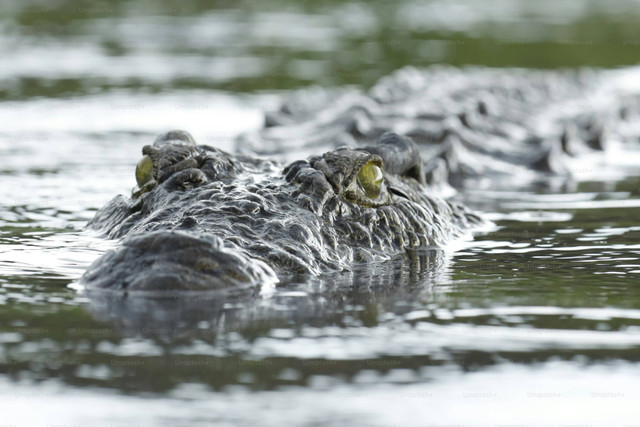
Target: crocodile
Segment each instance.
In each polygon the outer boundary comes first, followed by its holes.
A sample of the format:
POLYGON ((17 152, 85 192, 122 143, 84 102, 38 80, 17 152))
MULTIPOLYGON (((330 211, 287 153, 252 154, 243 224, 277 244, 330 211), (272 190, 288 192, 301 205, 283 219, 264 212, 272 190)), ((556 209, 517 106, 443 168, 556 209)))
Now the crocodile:
POLYGON ((214 290, 234 292, 253 291, 288 276, 347 270, 352 264, 381 262, 413 249, 440 246, 483 222, 477 214, 461 205, 431 194, 427 190, 422 160, 415 144, 408 138, 392 133, 383 134, 375 145, 355 149, 346 147, 286 164, 253 156, 233 155, 208 145, 198 145, 186 131, 170 131, 158 137, 154 143, 143 148, 143 155, 136 169, 137 186, 131 198, 118 196, 96 214, 89 226, 105 231, 110 238, 126 237, 119 248, 100 257, 82 277, 81 282, 90 288, 136 291, 197 291, 214 290))
POLYGON ((575 155, 604 150, 614 131, 617 140, 626 138, 619 130, 637 108, 637 98, 624 98, 613 104, 593 104, 585 93, 599 93, 599 74, 587 71, 558 72, 436 69, 424 70, 406 69, 384 79, 367 93, 355 90, 305 90, 286 100, 278 110, 266 114, 264 128, 238 136, 235 154, 197 143, 187 131, 171 131, 158 136, 152 145, 145 146, 135 172, 137 183, 131 197, 117 196, 98 212, 89 225, 112 238, 123 238, 120 246, 97 259, 79 280, 87 289, 164 292, 199 291, 253 292, 295 276, 350 270, 354 265, 384 262, 426 248, 441 247, 487 222, 479 214, 448 197, 453 189, 488 178, 493 183, 513 182, 516 178, 539 179, 551 176, 571 176, 565 160, 575 155))
POLYGON ((285 100, 277 110, 266 112, 264 128, 240 135, 236 145, 237 151, 269 155, 327 150, 342 146, 356 147, 370 144, 387 131, 405 135, 416 142, 424 160, 428 184, 433 186, 450 184, 458 188, 488 180, 492 186, 525 181, 544 181, 550 176, 571 177, 570 159, 604 151, 611 142, 637 138, 637 134, 627 135, 625 130, 639 110, 638 94, 622 91, 616 85, 622 80, 616 71, 598 71, 587 69, 556 71, 547 71, 516 69, 458 68, 440 66, 427 69, 406 68, 382 79, 368 91, 341 88, 330 90, 314 87, 299 91, 285 100))

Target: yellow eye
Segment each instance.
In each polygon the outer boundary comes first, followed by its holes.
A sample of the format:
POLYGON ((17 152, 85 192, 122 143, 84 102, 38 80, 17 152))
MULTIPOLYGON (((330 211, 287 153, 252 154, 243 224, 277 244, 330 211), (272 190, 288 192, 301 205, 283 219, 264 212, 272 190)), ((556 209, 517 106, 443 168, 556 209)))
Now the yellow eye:
POLYGON ((382 169, 376 164, 372 162, 369 162, 362 167, 358 173, 357 178, 360 185, 363 189, 365 193, 370 199, 374 199, 378 198, 381 192, 381 186, 383 179, 382 169))
POLYGON ((135 174, 137 183, 140 188, 147 182, 152 178, 153 164, 152 159, 148 155, 144 155, 137 164, 135 174))

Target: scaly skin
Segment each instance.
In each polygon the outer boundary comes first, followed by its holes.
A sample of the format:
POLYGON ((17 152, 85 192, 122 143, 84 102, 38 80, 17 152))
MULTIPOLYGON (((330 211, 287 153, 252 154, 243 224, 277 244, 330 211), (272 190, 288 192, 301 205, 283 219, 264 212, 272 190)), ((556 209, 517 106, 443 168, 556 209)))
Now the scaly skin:
POLYGON ((334 270, 348 270, 353 264, 384 261, 417 248, 440 246, 464 233, 482 222, 476 214, 463 207, 430 194, 424 180, 420 155, 412 140, 393 134, 386 134, 373 146, 360 149, 340 149, 294 162, 284 167, 276 162, 245 156, 235 156, 211 147, 196 144, 187 132, 173 131, 159 137, 153 146, 145 146, 142 153, 152 160, 153 169, 150 176, 130 198, 117 197, 97 213, 89 226, 105 231, 111 239, 126 236, 121 247, 97 259, 80 280, 87 288, 139 291, 257 290, 262 285, 292 274, 319 274, 334 270), (382 180, 372 195, 362 183, 375 178, 380 169, 382 180), (364 175, 358 173, 366 166, 364 175))
POLYGON ((310 88, 295 92, 275 111, 267 112, 263 129, 239 135, 236 147, 238 151, 290 157, 291 153, 327 151, 339 146, 357 147, 373 144, 384 132, 395 132, 409 137, 416 143, 424 161, 427 183, 436 184, 448 182, 457 187, 488 179, 494 182, 535 181, 550 176, 568 176, 567 159, 580 154, 604 150, 609 140, 622 140, 625 136, 618 134, 621 122, 629 121, 629 115, 638 112, 638 98, 617 93, 606 86, 616 79, 613 75, 592 70, 550 71, 438 67, 421 70, 408 67, 382 79, 371 90, 310 88))
POLYGON ((304 151, 312 156, 286 165, 246 155, 233 155, 195 143, 189 134, 178 130, 160 136, 153 145, 144 147, 137 174, 139 187, 130 198, 118 197, 100 210, 90 225, 114 238, 125 237, 121 247, 104 255, 91 266, 80 281, 90 288, 155 291, 214 290, 254 290, 290 274, 319 274, 333 270, 347 270, 357 263, 371 263, 410 253, 413 248, 440 246, 478 225, 482 219, 464 207, 444 200, 437 195, 453 186, 491 182, 491 186, 568 173, 566 158, 605 149, 609 140, 625 141, 625 127, 640 110, 638 96, 619 94, 604 84, 608 75, 591 71, 548 72, 527 70, 441 69, 418 70, 409 68, 384 79, 367 93, 351 90, 304 90, 267 117, 264 129, 238 137, 238 152, 257 152, 294 160, 292 154, 304 151))

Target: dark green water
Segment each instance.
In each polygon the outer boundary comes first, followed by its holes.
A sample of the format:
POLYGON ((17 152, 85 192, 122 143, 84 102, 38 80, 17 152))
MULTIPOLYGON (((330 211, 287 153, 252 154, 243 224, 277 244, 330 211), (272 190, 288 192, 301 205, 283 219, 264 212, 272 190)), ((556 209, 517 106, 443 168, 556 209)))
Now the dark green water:
MULTIPOLYGON (((84 225, 113 195, 129 193, 141 147, 157 134, 171 128, 189 129, 198 141, 231 150, 234 134, 261 126, 261 110, 272 106, 289 90, 310 85, 367 87, 399 67, 440 64, 550 68, 589 66, 611 68, 636 65, 640 58, 640 6, 635 2, 556 1, 362 2, 192 2, 0 2, 0 298, 0 425, 404 425, 636 425, 640 352, 640 153, 634 146, 575 164, 576 180, 540 187, 467 189, 460 197, 489 215, 496 225, 449 249, 417 252, 411 262, 394 262, 265 290, 261 297, 237 302, 189 297, 174 301, 123 300, 112 296, 90 299, 69 286, 98 255, 115 244, 83 231, 84 225)), ((631 81, 640 75, 635 68, 627 70, 631 81)))

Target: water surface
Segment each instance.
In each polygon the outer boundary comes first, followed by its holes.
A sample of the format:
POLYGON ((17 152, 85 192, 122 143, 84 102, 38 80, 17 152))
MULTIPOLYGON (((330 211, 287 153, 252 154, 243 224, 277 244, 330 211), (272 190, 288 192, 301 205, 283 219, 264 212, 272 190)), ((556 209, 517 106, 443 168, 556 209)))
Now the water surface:
MULTIPOLYGON (((457 196, 488 215, 495 225, 448 249, 416 251, 409 262, 397 261, 285 284, 256 298, 237 301, 186 295, 175 301, 122 299, 112 295, 90 298, 69 287, 95 258, 116 244, 83 229, 87 221, 113 196, 130 192, 141 147, 168 128, 188 129, 198 141, 231 151, 235 134, 262 126, 262 109, 273 107, 288 90, 309 85, 366 87, 399 67, 437 64, 536 67, 598 66, 611 68, 637 64, 639 43, 633 37, 638 24, 637 2, 536 2, 519 1, 396 3, 329 2, 321 7, 312 2, 210 3, 193 0, 179 3, 134 1, 97 4, 79 1, 2 3, 0 33, 0 201, 0 423, 11 425, 121 425, 298 424, 443 425, 557 424, 630 425, 638 422, 635 411, 640 355, 640 150, 615 144, 608 154, 572 164, 575 180, 517 186, 470 186, 457 196)), ((620 72, 637 81, 637 69, 620 72)))

